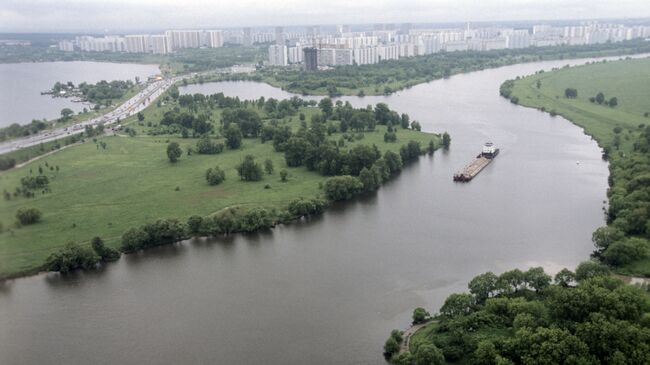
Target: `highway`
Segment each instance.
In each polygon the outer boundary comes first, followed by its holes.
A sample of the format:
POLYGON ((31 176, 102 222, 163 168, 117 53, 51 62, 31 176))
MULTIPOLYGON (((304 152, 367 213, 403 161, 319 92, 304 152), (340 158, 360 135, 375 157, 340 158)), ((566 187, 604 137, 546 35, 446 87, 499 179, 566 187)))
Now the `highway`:
POLYGON ((11 140, 0 143, 0 154, 63 138, 67 136, 78 134, 83 132, 86 126, 94 126, 101 124, 108 126, 135 114, 144 109, 152 103, 172 85, 190 75, 172 78, 151 82, 141 91, 115 109, 101 116, 72 125, 53 129, 44 130, 37 134, 21 138, 11 140))

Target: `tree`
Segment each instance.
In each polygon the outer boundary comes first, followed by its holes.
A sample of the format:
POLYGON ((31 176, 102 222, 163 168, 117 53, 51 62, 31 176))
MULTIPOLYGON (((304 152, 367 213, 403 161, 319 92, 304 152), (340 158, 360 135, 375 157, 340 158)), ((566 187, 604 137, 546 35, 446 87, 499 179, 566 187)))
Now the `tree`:
POLYGON ((610 271, 608 267, 602 264, 592 261, 587 261, 580 263, 576 269, 575 274, 576 280, 579 282, 590 278, 609 275, 610 271))
POLYGON ((602 104, 605 100, 605 97, 603 93, 601 92, 599 92, 596 96, 595 100, 598 104, 602 104))
POLYGON ((225 179, 225 172, 219 168, 219 166, 214 167, 216 168, 209 168, 207 169, 205 174, 206 180, 207 181, 209 185, 217 185, 224 181, 225 179))
POLYGON ((440 313, 445 316, 453 318, 454 317, 470 314, 473 310, 476 303, 475 297, 469 294, 464 293, 460 294, 451 294, 445 301, 443 305, 440 310, 440 313))
POLYGON ((224 133, 224 136, 226 140, 226 145, 231 149, 237 149, 241 147, 243 135, 238 125, 232 122, 226 129, 224 133))
POLYGON ((524 277, 524 273, 518 269, 514 269, 503 273, 499 276, 499 284, 500 289, 507 291, 512 291, 517 292, 519 288, 524 282, 525 278, 524 277))
POLYGON ((221 143, 215 143, 206 135, 198 140, 196 145, 197 149, 196 151, 200 154, 214 154, 221 153, 225 146, 221 143))
POLYGON ((286 143, 284 147, 286 164, 290 167, 296 167, 302 165, 309 145, 305 139, 301 137, 291 137, 286 143))
POLYGON ((444 132, 442 138, 442 145, 445 150, 448 150, 450 146, 451 139, 450 135, 446 132, 444 132))
POLYGON ((647 254, 649 246, 646 240, 636 237, 630 237, 620 241, 612 243, 604 253, 603 256, 605 262, 613 266, 621 266, 637 260, 641 260, 647 257, 647 254))
POLYGON ((272 160, 268 159, 266 159, 264 163, 264 169, 266 173, 270 175, 273 174, 274 170, 274 168, 272 160))
POLYGON ((27 208, 23 207, 18 209, 16 213, 16 217, 18 221, 21 225, 29 225, 34 224, 40 221, 42 215, 41 211, 36 208, 27 208))
POLYGON ((333 104, 331 99, 329 98, 322 98, 318 105, 321 110, 328 120, 331 116, 333 112, 333 104))
POLYGON ((280 172, 281 181, 284 182, 286 182, 288 177, 288 173, 287 170, 283 169, 280 172))
POLYGON ((486 272, 475 277, 470 281, 468 285, 470 292, 476 296, 478 302, 482 303, 494 294, 495 294, 498 288, 497 284, 498 282, 498 276, 491 272, 486 272))
POLYGON ((564 268, 556 274, 554 280, 556 284, 562 287, 569 287, 569 286, 576 281, 575 275, 573 272, 565 268, 564 268))
POLYGON ((565 96, 566 98, 570 98, 572 99, 577 98, 578 94, 578 93, 577 89, 573 88, 566 88, 565 91, 565 96))
POLYGON ((399 352, 400 348, 400 346, 398 342, 392 336, 387 339, 387 340, 384 345, 384 356, 388 359, 389 359, 395 354, 399 352))
POLYGON ((495 346, 493 342, 488 340, 484 340, 479 342, 477 348, 474 353, 474 359, 473 364, 480 365, 495 365, 498 354, 495 346))
POLYGON ((379 180, 380 177, 375 174, 373 170, 366 168, 368 167, 364 167, 359 174, 359 179, 363 185, 363 190, 366 192, 374 191, 378 189, 381 183, 379 180))
POLYGON ((408 129, 408 128, 410 124, 410 118, 408 114, 403 113, 402 115, 401 113, 400 124, 401 128, 404 129, 408 129))
POLYGON ((384 159, 389 170, 391 175, 395 174, 401 171, 401 170, 403 166, 403 162, 401 156, 394 152, 390 151, 386 151, 384 154, 383 159, 384 159))
POLYGON ((415 361, 415 365, 445 365, 446 363, 445 359, 443 355, 442 351, 433 344, 429 343, 425 343, 418 346, 415 353, 414 357, 415 361))
POLYGON ((426 322, 429 318, 430 314, 423 308, 419 307, 414 309, 412 316, 413 322, 413 324, 418 324, 426 322))
POLYGON ((324 186, 325 196, 330 200, 334 201, 347 200, 360 193, 363 189, 363 184, 358 178, 347 175, 342 176, 329 177, 325 182, 324 186))
POLYGON ((598 253, 602 254, 611 244, 624 238, 624 233, 615 227, 613 226, 605 226, 597 228, 592 235, 592 241, 598 253))
POLYGON ((106 246, 101 238, 96 236, 91 241, 91 246, 93 250, 101 259, 101 260, 106 262, 110 261, 114 261, 119 259, 120 255, 119 251, 106 246))
POLYGON ((535 267, 531 268, 524 273, 524 279, 528 286, 538 292, 546 288, 550 285, 552 278, 544 272, 543 267, 535 267))
POLYGON ((189 233, 196 236, 200 233, 202 225, 203 225, 203 220, 202 216, 194 215, 189 217, 186 225, 187 225, 189 233))
POLYGON ((432 156, 435 151, 435 145, 433 140, 430 140, 430 141, 427 148, 427 153, 432 156))
POLYGON ((63 108, 60 113, 63 120, 67 120, 75 113, 69 108, 63 108))
POLYGON ((100 257, 94 253, 89 247, 83 247, 73 243, 69 243, 61 249, 53 253, 47 258, 44 266, 46 270, 65 273, 75 270, 82 269, 88 270, 96 267, 100 260, 100 257))
POLYGON ((179 93, 178 87, 176 85, 172 85, 169 89, 169 94, 172 98, 172 99, 176 100, 178 99, 180 94, 179 93))
POLYGON ((616 107, 618 105, 618 101, 616 97, 611 97, 608 103, 608 105, 611 107, 616 107))
POLYGON ((143 113, 142 112, 138 112, 137 115, 138 122, 139 121, 144 121, 145 117, 143 113))
POLYGON ((241 180, 248 181, 258 181, 262 179, 263 174, 262 169, 259 164, 254 161, 254 157, 251 155, 246 155, 243 162, 236 168, 241 179, 241 180))
POLYGON ((172 142, 168 144, 167 149, 167 155, 170 162, 173 163, 177 162, 180 157, 182 156, 182 150, 177 142, 172 142))

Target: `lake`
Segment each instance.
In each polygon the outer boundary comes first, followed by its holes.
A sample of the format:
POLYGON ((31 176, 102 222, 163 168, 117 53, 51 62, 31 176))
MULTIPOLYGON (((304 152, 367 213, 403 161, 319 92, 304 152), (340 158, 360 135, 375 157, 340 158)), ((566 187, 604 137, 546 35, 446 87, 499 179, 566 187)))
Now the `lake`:
MULTIPOLYGON (((334 206, 318 218, 275 228, 273 232, 211 240, 196 239, 127 256, 99 270, 70 275, 44 274, 0 283, 0 364, 72 363, 123 364, 195 363, 244 364, 384 364, 382 346, 392 328, 406 329, 414 307, 422 306, 435 313, 449 293, 464 291, 471 277, 489 270, 499 273, 517 267, 543 266, 550 273, 586 260, 592 250, 591 232, 604 223, 603 207, 607 185, 607 166, 596 143, 580 129, 562 118, 514 105, 499 96, 499 85, 506 79, 568 64, 569 60, 518 65, 460 75, 420 85, 390 96, 342 98, 358 106, 383 102, 419 121, 425 131, 450 132, 452 139, 450 151, 422 157, 374 194, 334 206), (478 154, 485 141, 492 141, 502 150, 497 159, 469 184, 452 183, 452 175, 478 154)), ((243 98, 292 96, 281 90, 247 81, 187 86, 182 92, 219 92, 243 98)))
POLYGON ((57 81, 62 82, 72 81, 76 85, 82 82, 93 83, 103 80, 109 81, 118 80, 135 80, 136 75, 141 81, 146 81, 148 77, 160 73, 157 65, 150 65, 119 63, 76 61, 72 62, 15 63, 11 64, 0 64, 0 81, 3 86, 0 90, 0 127, 5 127, 13 123, 25 124, 31 122, 32 119, 52 119, 60 117, 60 111, 64 108, 69 108, 77 112, 82 111, 87 105, 72 102, 70 98, 54 98, 49 95, 41 95, 40 93, 51 89, 57 81))

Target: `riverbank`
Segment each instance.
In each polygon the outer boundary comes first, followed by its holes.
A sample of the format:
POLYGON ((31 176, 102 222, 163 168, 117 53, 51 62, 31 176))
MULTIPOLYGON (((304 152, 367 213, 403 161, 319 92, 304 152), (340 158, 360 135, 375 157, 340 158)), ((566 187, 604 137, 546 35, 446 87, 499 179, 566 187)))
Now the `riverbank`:
MULTIPOLYGON (((219 122, 225 109, 198 102, 189 106, 181 96, 178 103, 167 97, 163 105, 153 104, 143 111, 143 121, 134 116, 124 121, 129 131, 135 131, 135 137, 104 137, 95 141, 72 147, 4 173, 0 177, 0 189, 9 193, 9 198, 1 202, 0 220, 5 228, 0 237, 0 277, 9 277, 37 271, 48 256, 69 242, 87 245, 92 237, 99 236, 113 249, 123 246, 122 234, 129 229, 162 219, 176 218, 184 223, 191 216, 209 217, 226 207, 238 206, 243 216, 248 210, 264 209, 273 217, 285 210, 288 204, 295 199, 323 197, 327 193, 322 189, 329 175, 346 174, 341 171, 324 175, 314 168, 307 168, 304 163, 288 165, 284 151, 277 150, 273 140, 263 141, 259 138, 243 138, 241 147, 201 155, 200 136, 193 136, 199 128, 211 128, 210 143, 214 145, 225 143, 219 122), (34 199, 11 194, 21 183, 21 178, 42 173, 49 177, 49 192, 36 191, 34 199), (178 124, 157 124, 176 108, 195 117, 207 113, 210 118, 203 124, 192 124, 186 139, 178 124), (246 155, 251 155, 260 166, 266 166, 266 159, 273 167, 273 171, 263 173, 259 181, 242 181, 238 175, 238 167, 246 155), (18 228, 14 225, 14 214, 20 207, 33 207, 43 212, 42 222, 18 228), (217 166, 224 171, 227 179, 216 186, 208 185, 205 176, 206 170, 217 166), (165 152, 169 142, 178 142, 183 152, 177 163, 170 163, 165 152), (281 170, 287 170, 286 182, 281 177, 281 170)), ((382 155, 389 150, 399 157, 401 147, 414 140, 424 152, 431 141, 436 149, 441 145, 438 135, 395 126, 395 143, 384 140, 389 127, 381 124, 371 127, 355 126, 356 131, 341 132, 340 121, 333 116, 319 127, 323 143, 346 155, 350 151, 373 151, 372 145, 382 155)), ((231 110, 246 110, 249 116, 259 115, 258 129, 267 131, 282 128, 298 136, 310 131, 303 126, 321 114, 321 108, 301 106, 281 117, 267 108, 252 106, 248 102, 230 105, 231 110)), ((350 170, 347 174, 359 175, 359 170, 350 170)), ((375 156, 361 166, 375 161, 375 156)))
POLYGON ((424 83, 458 74, 522 63, 536 62, 546 60, 573 59, 645 53, 650 52, 650 43, 643 40, 634 40, 622 42, 594 45, 526 48, 477 52, 470 51, 441 53, 384 61, 376 64, 355 66, 340 66, 327 71, 309 72, 274 68, 259 71, 254 75, 241 75, 241 80, 263 81, 291 92, 304 95, 327 95, 331 97, 345 95, 363 96, 368 95, 388 95, 424 83))
POLYGON ((649 217, 647 192, 643 180, 649 163, 647 155, 650 118, 650 107, 647 102, 650 97, 650 85, 646 82, 650 75, 650 58, 604 62, 540 73, 505 83, 501 92, 514 103, 533 108, 556 115, 560 115, 584 129, 585 133, 593 137, 603 149, 604 158, 610 161, 609 204, 607 211, 608 226, 599 230, 594 234, 595 256, 614 267, 617 272, 625 275, 650 277, 650 243, 647 239, 650 227, 646 225, 649 217))

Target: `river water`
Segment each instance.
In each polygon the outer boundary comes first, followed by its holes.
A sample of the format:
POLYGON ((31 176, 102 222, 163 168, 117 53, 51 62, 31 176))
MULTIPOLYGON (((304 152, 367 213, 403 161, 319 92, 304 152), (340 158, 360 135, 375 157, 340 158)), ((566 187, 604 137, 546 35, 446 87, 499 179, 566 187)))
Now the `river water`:
POLYGON ((60 117, 60 111, 64 108, 69 108, 77 112, 89 107, 81 103, 73 103, 70 98, 53 98, 49 95, 40 95, 41 92, 49 90, 57 81, 62 82, 72 81, 76 85, 82 82, 93 83, 103 80, 130 80, 134 81, 136 76, 145 82, 148 77, 159 73, 158 65, 78 61, 74 62, 55 62, 0 64, 0 84, 4 86, 0 87, 0 128, 15 123, 23 124, 28 123, 33 119, 52 119, 60 117))
MULTIPOLYGON (((569 61, 517 65, 456 76, 417 86, 388 97, 345 97, 358 107, 385 101, 393 109, 410 114, 427 131, 448 131, 452 137, 452 150, 421 158, 373 195, 335 206, 317 219, 274 228, 273 232, 214 240, 192 240, 125 257, 101 270, 65 276, 45 274, 0 283, 0 364, 61 363, 94 363, 155 364, 159 363, 278 364, 383 364, 382 345, 392 328, 407 328, 413 308, 422 305, 434 313, 449 293, 464 291, 470 278, 489 269, 495 272, 541 265, 552 273, 586 259, 593 248, 589 239, 593 230, 604 223, 602 208, 606 197, 607 167, 595 142, 566 120, 509 103, 498 95, 499 84, 505 79, 563 65, 569 61), (452 175, 472 159, 488 139, 502 148, 499 157, 470 184, 452 183, 452 175)), ((291 95, 266 85, 243 82, 191 85, 184 92, 223 92, 229 96, 283 98, 291 95)))

